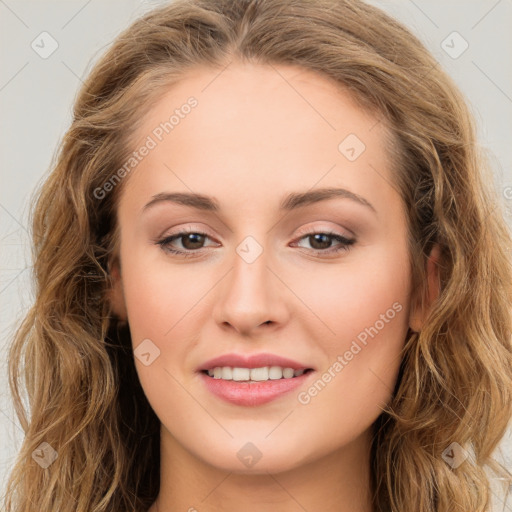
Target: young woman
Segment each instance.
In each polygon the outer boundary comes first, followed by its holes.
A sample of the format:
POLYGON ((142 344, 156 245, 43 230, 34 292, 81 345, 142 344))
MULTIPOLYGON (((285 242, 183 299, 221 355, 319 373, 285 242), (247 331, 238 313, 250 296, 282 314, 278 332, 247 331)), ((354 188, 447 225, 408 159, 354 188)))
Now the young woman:
POLYGON ((511 239, 493 191, 491 175, 478 152, 473 122, 459 91, 419 41, 394 19, 358 0, 255 0, 178 0, 150 12, 122 33, 89 75, 76 101, 73 118, 52 173, 41 190, 32 215, 37 299, 17 333, 10 356, 10 379, 17 412, 26 435, 9 483, 6 505, 7 512, 194 511, 481 512, 490 510, 492 490, 487 470, 501 470, 491 457, 512 414, 512 296, 511 239))

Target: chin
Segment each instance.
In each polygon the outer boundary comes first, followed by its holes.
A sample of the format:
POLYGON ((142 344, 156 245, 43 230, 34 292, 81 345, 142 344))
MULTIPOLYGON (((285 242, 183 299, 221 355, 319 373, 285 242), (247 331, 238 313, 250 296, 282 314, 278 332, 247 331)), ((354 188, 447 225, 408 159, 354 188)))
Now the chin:
MULTIPOLYGON (((314 457, 308 457, 303 445, 300 453, 297 447, 300 443, 288 436, 288 444, 277 436, 274 440, 257 438, 249 436, 236 436, 228 442, 220 442, 210 447, 203 445, 199 451, 191 450, 207 464, 221 470, 238 474, 249 474, 253 475, 282 472, 292 470, 314 457)), ((259 436, 263 437, 260 432, 259 436)))
MULTIPOLYGON (((240 461, 238 459, 228 458, 222 461, 217 461, 213 465, 218 469, 240 475, 265 475, 269 473, 277 473, 286 472, 295 469, 301 465, 301 461, 295 458, 291 459, 289 454, 284 454, 282 455, 262 456, 262 458, 251 466, 246 466, 240 461)), ((213 460, 208 462, 212 464, 213 460)))

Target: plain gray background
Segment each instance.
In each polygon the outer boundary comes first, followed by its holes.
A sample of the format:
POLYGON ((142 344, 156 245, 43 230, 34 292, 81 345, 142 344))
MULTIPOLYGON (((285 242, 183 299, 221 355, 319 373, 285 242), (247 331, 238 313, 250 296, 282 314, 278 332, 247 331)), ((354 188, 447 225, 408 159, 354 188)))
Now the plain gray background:
MULTIPOLYGON (((36 184, 47 174, 51 159, 71 119, 71 108, 78 86, 98 57, 117 35, 142 13, 163 2, 128 0, 0 0, 0 167, 1 177, 0 200, 0 329, 0 468, 0 491, 3 495, 5 480, 24 434, 16 419, 7 384, 6 357, 13 330, 32 301, 30 246, 27 229, 27 218, 30 196, 36 184), (51 44, 58 44, 56 50, 49 56, 40 54, 51 49, 51 44), (45 40, 44 49, 34 50, 42 36, 45 40)), ((375 4, 405 23, 427 46, 461 88, 477 120, 480 144, 487 150, 495 173, 495 185, 502 199, 508 222, 512 225, 512 181, 512 0, 371 0, 375 4)), ((512 437, 509 432, 496 456, 512 469, 512 437)), ((495 492, 495 511, 512 511, 512 504, 505 504, 500 493, 495 492)))

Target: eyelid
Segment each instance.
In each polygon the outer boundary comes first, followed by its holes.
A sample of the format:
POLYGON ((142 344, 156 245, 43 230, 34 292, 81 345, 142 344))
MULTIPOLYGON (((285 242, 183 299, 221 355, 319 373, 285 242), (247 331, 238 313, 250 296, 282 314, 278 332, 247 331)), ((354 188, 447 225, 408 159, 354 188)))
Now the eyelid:
POLYGON ((331 227, 322 226, 318 227, 315 225, 313 225, 309 227, 304 227, 300 228, 298 232, 297 237, 301 237, 312 234, 321 233, 336 235, 347 239, 351 239, 357 237, 352 231, 345 228, 343 229, 331 227))
POLYGON ((167 230, 159 236, 155 238, 157 239, 168 238, 179 234, 188 233, 201 233, 206 235, 213 240, 217 238, 212 235, 211 231, 206 228, 200 227, 193 225, 187 225, 181 228, 178 224, 178 227, 174 227, 171 231, 167 232, 167 230))
MULTIPOLYGON (((330 227, 318 227, 310 224, 300 228, 297 233, 295 239, 303 237, 312 234, 322 233, 334 235, 337 235, 343 238, 350 239, 355 238, 355 234, 351 231, 345 228, 346 233, 343 232, 330 227)), ((178 234, 189 233, 201 233, 206 235, 215 242, 219 243, 207 228, 200 227, 190 224, 183 227, 174 227, 171 232, 167 233, 165 232, 154 240, 171 237, 178 234)))

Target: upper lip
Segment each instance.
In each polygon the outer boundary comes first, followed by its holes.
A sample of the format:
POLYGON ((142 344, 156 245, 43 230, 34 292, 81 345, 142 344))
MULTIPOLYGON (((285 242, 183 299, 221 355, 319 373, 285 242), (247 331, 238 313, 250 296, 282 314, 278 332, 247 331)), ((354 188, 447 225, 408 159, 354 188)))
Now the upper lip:
POLYGON ((312 367, 288 358, 268 353, 264 353, 249 355, 233 354, 222 355, 204 362, 198 369, 198 371, 210 370, 216 367, 229 367, 252 368, 257 368, 269 366, 279 366, 285 368, 291 368, 295 370, 307 369, 312 367))

